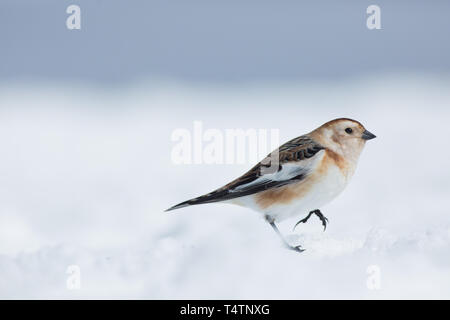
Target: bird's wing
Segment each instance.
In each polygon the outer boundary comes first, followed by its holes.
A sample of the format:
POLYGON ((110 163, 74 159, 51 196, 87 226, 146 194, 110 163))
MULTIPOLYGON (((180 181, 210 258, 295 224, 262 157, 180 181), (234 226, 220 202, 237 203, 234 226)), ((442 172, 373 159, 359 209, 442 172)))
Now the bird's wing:
POLYGON ((230 183, 208 194, 183 202, 167 210, 171 210, 195 204, 209 203, 228 200, 249 195, 301 181, 309 174, 310 168, 318 152, 325 148, 306 135, 300 137, 293 139, 284 144, 270 154, 246 173, 230 183))

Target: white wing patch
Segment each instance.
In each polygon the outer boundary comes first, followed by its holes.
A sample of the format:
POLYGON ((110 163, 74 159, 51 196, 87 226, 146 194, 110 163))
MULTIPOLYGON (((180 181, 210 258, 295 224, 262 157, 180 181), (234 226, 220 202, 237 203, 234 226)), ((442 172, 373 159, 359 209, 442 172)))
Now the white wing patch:
MULTIPOLYGON (((281 182, 285 181, 287 185, 290 181, 290 180, 303 175, 302 179, 310 173, 322 158, 324 154, 324 151, 320 151, 315 157, 308 159, 303 160, 299 162, 286 163, 282 165, 281 170, 277 171, 277 172, 265 174, 259 177, 255 180, 246 184, 240 185, 234 188, 229 190, 230 193, 243 191, 243 190, 257 186, 266 184, 270 184, 272 182, 281 182)), ((283 185, 282 182, 279 186, 283 185)))
POLYGON ((266 174, 249 183, 237 186, 236 188, 230 190, 230 192, 236 192, 241 191, 250 187, 254 187, 254 186, 268 183, 272 181, 288 181, 302 174, 307 174, 305 168, 301 166, 292 164, 286 164, 282 166, 282 169, 274 173, 266 174))

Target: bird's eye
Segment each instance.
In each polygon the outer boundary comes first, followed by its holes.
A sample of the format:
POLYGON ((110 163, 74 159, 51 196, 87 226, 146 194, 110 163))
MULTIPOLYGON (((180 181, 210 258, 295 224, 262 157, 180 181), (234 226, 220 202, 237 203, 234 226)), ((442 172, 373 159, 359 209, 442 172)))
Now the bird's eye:
POLYGON ((351 134, 353 132, 352 128, 346 128, 345 131, 346 133, 351 134))

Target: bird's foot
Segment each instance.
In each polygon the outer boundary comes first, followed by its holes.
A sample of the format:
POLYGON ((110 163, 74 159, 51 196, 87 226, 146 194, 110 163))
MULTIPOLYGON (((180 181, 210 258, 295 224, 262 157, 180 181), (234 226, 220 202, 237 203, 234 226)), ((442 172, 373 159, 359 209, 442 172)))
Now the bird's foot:
POLYGON ((325 231, 327 226, 328 220, 329 219, 325 217, 320 211, 321 210, 317 210, 313 213, 315 213, 321 221, 324 228, 324 232, 325 231))
POLYGON ((321 212, 321 211, 317 209, 312 211, 303 219, 297 222, 294 227, 293 229, 294 231, 298 224, 302 223, 306 223, 313 213, 314 214, 321 220, 325 232, 327 226, 328 220, 321 212))
POLYGON ((302 223, 306 223, 311 216, 313 212, 310 212, 307 216, 299 221, 294 225, 293 230, 295 230, 295 228, 296 228, 298 224, 302 223))
POLYGON ((299 245, 297 246, 286 245, 287 248, 294 251, 301 253, 302 252, 306 250, 304 249, 299 245))

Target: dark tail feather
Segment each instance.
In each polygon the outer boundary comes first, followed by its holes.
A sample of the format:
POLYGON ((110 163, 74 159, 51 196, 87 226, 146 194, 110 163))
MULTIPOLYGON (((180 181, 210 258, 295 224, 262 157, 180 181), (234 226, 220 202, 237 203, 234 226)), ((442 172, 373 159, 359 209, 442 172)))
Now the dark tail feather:
POLYGON ((192 201, 190 200, 186 201, 180 203, 165 210, 165 212, 171 211, 177 209, 181 208, 192 205, 188 202, 192 201))
POLYGON ((189 206, 194 205, 217 202, 229 199, 225 196, 224 196, 227 192, 223 190, 219 189, 215 191, 205 195, 195 198, 182 202, 166 210, 165 211, 165 212, 189 206))

